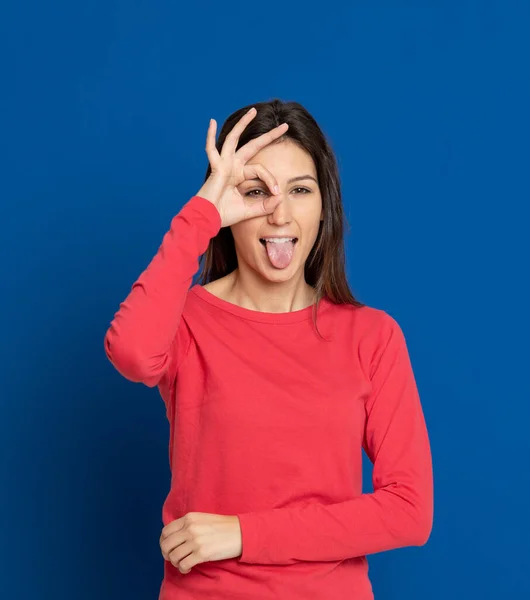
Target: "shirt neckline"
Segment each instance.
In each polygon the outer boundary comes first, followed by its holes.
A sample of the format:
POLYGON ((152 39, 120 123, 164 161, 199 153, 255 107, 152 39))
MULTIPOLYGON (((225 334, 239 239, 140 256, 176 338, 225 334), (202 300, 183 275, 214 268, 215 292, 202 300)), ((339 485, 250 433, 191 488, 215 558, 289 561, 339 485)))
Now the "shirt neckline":
MULTIPOLYGON (((198 283, 191 287, 190 292, 193 293, 202 300, 219 309, 232 314, 241 318, 264 323, 277 323, 277 324, 298 322, 306 320, 312 317, 314 304, 295 311, 274 313, 276 312, 267 312, 250 309, 235 304, 220 298, 209 291, 198 283)), ((324 305, 330 304, 327 298, 323 297, 320 302, 319 314, 324 305)))

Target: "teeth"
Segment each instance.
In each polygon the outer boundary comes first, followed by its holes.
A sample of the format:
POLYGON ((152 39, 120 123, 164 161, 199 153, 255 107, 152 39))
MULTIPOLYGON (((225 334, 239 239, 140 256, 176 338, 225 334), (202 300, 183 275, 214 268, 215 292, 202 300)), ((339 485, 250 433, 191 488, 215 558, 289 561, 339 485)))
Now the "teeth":
POLYGON ((273 243, 283 243, 289 241, 293 241, 297 238, 263 238, 266 242, 273 243))

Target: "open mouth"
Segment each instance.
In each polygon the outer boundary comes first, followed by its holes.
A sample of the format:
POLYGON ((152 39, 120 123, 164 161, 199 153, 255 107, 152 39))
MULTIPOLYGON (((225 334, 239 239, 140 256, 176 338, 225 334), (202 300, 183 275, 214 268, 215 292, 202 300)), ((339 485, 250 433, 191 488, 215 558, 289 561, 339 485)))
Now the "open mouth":
POLYGON ((284 269, 291 264, 295 251, 298 238, 294 237, 281 237, 277 238, 260 238, 260 242, 264 247, 265 253, 271 265, 278 269, 284 269))
POLYGON ((270 240, 265 240, 264 238, 260 238, 260 242, 265 248, 267 243, 267 242, 272 243, 282 243, 286 241, 292 241, 294 245, 295 244, 297 243, 298 239, 298 238, 294 237, 296 238, 277 238, 279 239, 272 241, 274 240, 268 239, 270 240))

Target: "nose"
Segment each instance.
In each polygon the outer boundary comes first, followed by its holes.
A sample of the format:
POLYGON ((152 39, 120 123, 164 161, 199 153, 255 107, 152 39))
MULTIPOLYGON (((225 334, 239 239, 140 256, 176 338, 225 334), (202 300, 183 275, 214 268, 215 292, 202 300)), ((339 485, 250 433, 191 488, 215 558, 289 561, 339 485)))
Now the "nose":
POLYGON ((275 224, 281 226, 286 224, 290 222, 292 218, 291 212, 291 208, 288 200, 282 195, 281 200, 272 213, 267 215, 269 224, 275 224))

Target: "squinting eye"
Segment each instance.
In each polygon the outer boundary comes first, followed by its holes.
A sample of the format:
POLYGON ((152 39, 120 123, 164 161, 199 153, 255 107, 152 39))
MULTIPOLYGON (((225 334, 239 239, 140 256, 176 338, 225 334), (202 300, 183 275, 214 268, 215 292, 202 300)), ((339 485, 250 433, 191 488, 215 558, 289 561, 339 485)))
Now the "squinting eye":
POLYGON ((262 190, 258 189, 253 189, 255 190, 250 190, 244 194, 247 196, 252 194, 252 192, 262 192, 262 190))

